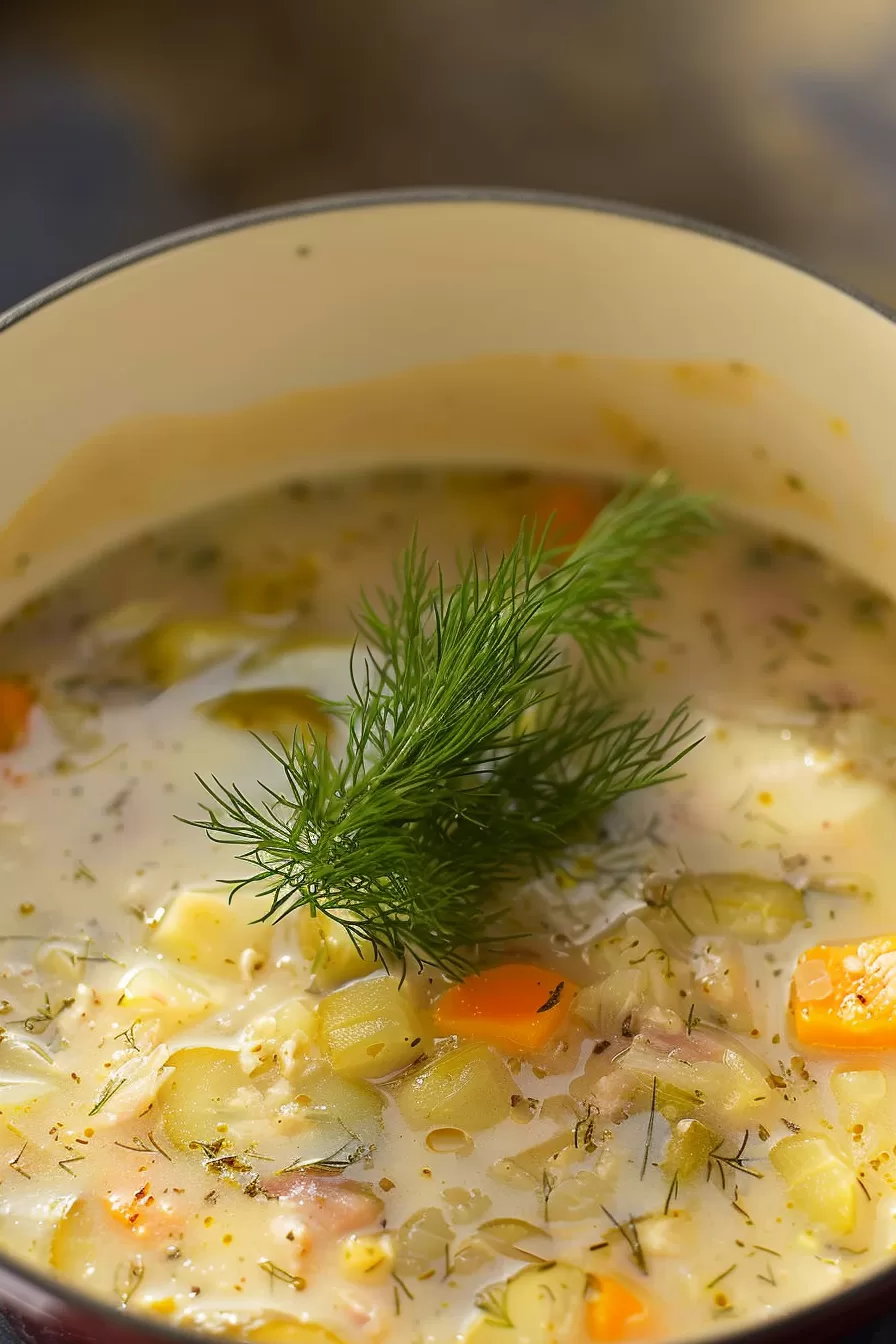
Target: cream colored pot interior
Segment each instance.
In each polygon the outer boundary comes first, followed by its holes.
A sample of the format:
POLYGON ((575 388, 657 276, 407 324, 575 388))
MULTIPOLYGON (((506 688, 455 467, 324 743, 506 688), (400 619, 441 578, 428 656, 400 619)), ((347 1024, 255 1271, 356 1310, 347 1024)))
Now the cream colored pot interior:
POLYGON ((887 319, 812 277, 725 241, 659 223, 562 205, 456 200, 378 203, 365 208, 326 208, 189 242, 128 265, 57 298, 0 333, 0 427, 4 488, 0 505, 0 609, 8 609, 69 566, 142 528, 279 477, 393 463, 542 463, 579 470, 645 470, 667 465, 736 508, 812 540, 884 587, 896 577, 896 457, 891 450, 896 413, 896 329, 887 319))

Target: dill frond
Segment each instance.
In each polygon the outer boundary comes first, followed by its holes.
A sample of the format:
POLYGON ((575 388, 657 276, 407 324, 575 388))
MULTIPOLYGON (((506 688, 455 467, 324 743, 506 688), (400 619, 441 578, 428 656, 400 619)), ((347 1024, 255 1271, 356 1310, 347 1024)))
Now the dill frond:
POLYGON ((683 704, 657 723, 647 713, 624 718, 609 696, 612 683, 637 653, 645 631, 632 604, 657 593, 657 568, 670 565, 713 527, 707 505, 662 475, 618 494, 568 558, 547 548, 545 535, 525 524, 511 549, 493 564, 472 556, 452 588, 415 539, 398 562, 395 593, 361 597, 350 698, 331 707, 345 722, 348 745, 337 761, 320 735, 266 747, 281 768, 283 785, 252 799, 237 786, 200 780, 211 800, 198 824, 216 841, 238 847, 251 872, 235 882, 269 903, 263 920, 280 919, 302 906, 337 920, 359 947, 367 944, 378 958, 413 959, 457 975, 469 966, 469 948, 496 940, 488 895, 509 881, 540 871, 576 831, 623 795, 667 779, 695 742, 695 726, 683 704), (573 641, 583 657, 570 658, 573 641))

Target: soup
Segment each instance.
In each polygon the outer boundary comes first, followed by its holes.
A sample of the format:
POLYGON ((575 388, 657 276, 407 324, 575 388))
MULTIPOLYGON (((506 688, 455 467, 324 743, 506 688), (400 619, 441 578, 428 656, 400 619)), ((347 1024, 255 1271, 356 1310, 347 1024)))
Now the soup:
MULTIPOLYGON (((637 597, 638 631, 613 600, 587 611, 619 626, 593 679, 583 670, 562 722, 541 706, 503 724, 509 745, 455 787, 455 821, 428 841, 429 887, 407 891, 368 870, 401 866, 432 822, 424 801, 408 822, 404 793, 446 755, 450 734, 476 738, 475 697, 466 716, 424 719, 385 791, 362 780, 351 796, 365 823, 340 825, 346 799, 321 813, 343 838, 341 905, 319 877, 316 906, 296 855, 321 837, 289 828, 310 775, 284 772, 284 759, 345 759, 347 729, 332 701, 375 695, 391 664, 351 652, 360 591, 394 593, 410 580, 394 567, 414 531, 452 583, 458 557, 491 554, 479 580, 495 583, 524 516, 549 519, 550 559, 530 576, 554 602, 573 546, 614 491, 599 484, 509 474, 466 477, 432 473, 288 486, 146 537, 99 561, 11 618, 0 639, 3 781, 0 844, 7 896, 2 952, 0 1239, 7 1251, 118 1307, 191 1329, 273 1344, 461 1340, 477 1343, 697 1338, 761 1319, 837 1289, 890 1258, 896 1245, 895 1124, 896 922, 894 629, 890 604, 802 546, 728 520, 637 597), (492 831, 463 831, 465 815, 532 734, 512 800, 494 790, 492 831), (595 705, 612 695, 655 716, 627 738, 595 730, 595 705), (590 732, 590 813, 562 788, 590 732), (452 872, 437 858, 460 833, 468 837, 452 872), (396 911, 391 926, 356 914, 385 904, 396 911)), ((437 675, 495 679, 493 625, 482 626, 482 653, 449 629, 446 616, 437 675)), ((418 612, 404 604, 404 712, 418 712, 429 685, 417 663, 418 612)), ((401 722, 355 746, 362 763, 390 756, 401 722)))

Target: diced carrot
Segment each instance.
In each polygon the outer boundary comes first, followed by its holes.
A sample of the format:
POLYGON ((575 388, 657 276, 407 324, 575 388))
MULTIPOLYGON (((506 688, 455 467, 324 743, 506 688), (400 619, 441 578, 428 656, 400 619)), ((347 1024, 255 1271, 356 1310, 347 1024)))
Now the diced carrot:
POLYGON ((795 969, 791 986, 791 1007, 796 1038, 802 1044, 819 1047, 878 1050, 896 1048, 896 935, 887 935, 849 944, 815 946, 802 954, 795 969))
POLYGON ((588 1299, 586 1309, 587 1328, 591 1337, 598 1341, 629 1341, 650 1339, 656 1332, 656 1320, 648 1302, 621 1279, 608 1275, 592 1276, 592 1291, 588 1299))
POLYGON ((114 1220, 122 1224, 138 1237, 147 1237, 153 1240, 169 1237, 175 1232, 182 1230, 183 1218, 167 1201, 156 1201, 148 1184, 133 1194, 110 1193, 103 1201, 107 1210, 114 1220))
POLYGON ((0 752, 10 752, 23 743, 27 734, 30 711, 35 698, 33 692, 26 682, 14 679, 0 679, 0 752))
POLYGON ((606 492, 593 485, 567 482, 558 482, 539 498, 536 511, 537 517, 542 526, 548 526, 548 545, 572 549, 584 535, 607 500, 606 492))
POLYGON ((558 974, 530 964, 505 964, 469 977, 446 991, 435 1007, 435 1021, 438 1033, 480 1040, 508 1049, 539 1050, 556 1032, 566 1020, 577 986, 558 974))

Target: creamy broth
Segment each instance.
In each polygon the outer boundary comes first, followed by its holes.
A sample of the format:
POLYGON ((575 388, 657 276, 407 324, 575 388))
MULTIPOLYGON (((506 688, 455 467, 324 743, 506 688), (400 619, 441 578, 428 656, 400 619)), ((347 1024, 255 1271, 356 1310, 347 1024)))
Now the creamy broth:
MULTIPOLYGON (((335 928, 293 914, 274 925, 253 923, 265 909, 243 894, 226 904, 238 858, 175 818, 200 816, 199 772, 255 790, 279 774, 245 726, 286 728, 350 689, 351 612, 360 588, 390 587, 394 560, 415 529, 446 568, 473 546, 500 553, 547 492, 546 481, 520 474, 467 477, 421 474, 288 486, 134 542, 27 607, 1 632, 0 676, 33 702, 22 739, 6 741, 0 808, 0 861, 4 875, 0 1064, 0 1238, 7 1250, 115 1305, 178 1325, 276 1344, 380 1341, 674 1339, 718 1333, 832 1292, 890 1259, 896 1246, 893 1033, 824 1050, 797 1043, 789 1000, 794 974, 809 1018, 830 987, 829 971, 808 949, 890 934, 896 929, 896 704, 891 677, 896 641, 890 605, 805 548, 731 522, 662 581, 663 594, 640 611, 654 635, 623 691, 633 704, 661 711, 690 696, 704 736, 674 780, 619 803, 550 872, 512 892, 511 928, 528 936, 490 959, 540 966, 551 1034, 528 1049, 497 1049, 459 1034, 473 1081, 461 1096, 432 1010, 450 986, 433 970, 391 976, 382 992, 408 1028, 372 1068, 346 1067, 337 1042, 341 995, 379 975, 335 928)), ((595 509, 606 491, 582 484, 595 509)))

